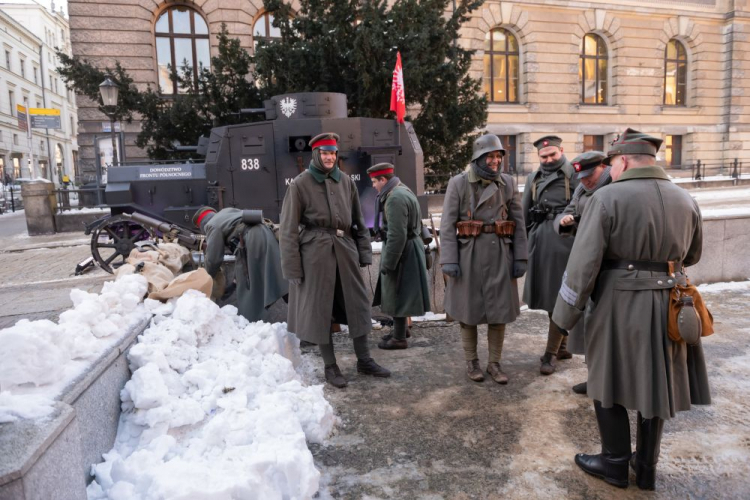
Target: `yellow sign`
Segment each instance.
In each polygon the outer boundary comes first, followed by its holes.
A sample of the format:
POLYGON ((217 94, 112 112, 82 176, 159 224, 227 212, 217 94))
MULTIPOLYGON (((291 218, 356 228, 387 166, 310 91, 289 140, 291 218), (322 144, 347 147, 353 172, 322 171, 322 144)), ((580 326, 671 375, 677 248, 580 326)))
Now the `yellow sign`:
POLYGON ((60 109, 40 108, 30 108, 29 111, 31 115, 52 116, 60 116, 60 109))

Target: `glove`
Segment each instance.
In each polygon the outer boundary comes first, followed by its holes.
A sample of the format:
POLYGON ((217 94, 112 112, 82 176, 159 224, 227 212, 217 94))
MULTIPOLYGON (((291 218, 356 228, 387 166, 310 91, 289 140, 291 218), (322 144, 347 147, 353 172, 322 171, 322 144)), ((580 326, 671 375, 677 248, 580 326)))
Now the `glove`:
POLYGON ((515 260, 513 263, 513 278, 519 278, 525 275, 527 268, 527 260, 515 260))
POLYGON ((442 270, 443 274, 453 278, 457 278, 461 276, 461 272, 460 269, 459 264, 442 264, 442 270))
POLYGON ((289 282, 293 284, 298 286, 302 284, 304 279, 305 278, 297 278, 293 279, 290 279, 289 282))

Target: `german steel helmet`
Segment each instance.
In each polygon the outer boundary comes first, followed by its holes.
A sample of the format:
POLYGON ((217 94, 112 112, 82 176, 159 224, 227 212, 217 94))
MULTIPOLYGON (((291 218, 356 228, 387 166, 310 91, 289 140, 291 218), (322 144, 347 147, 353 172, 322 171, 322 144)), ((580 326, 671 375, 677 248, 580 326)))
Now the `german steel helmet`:
POLYGON ((475 161, 483 155, 495 151, 501 151, 504 156, 506 152, 501 141, 495 134, 486 134, 476 139, 473 145, 473 149, 471 161, 475 161))

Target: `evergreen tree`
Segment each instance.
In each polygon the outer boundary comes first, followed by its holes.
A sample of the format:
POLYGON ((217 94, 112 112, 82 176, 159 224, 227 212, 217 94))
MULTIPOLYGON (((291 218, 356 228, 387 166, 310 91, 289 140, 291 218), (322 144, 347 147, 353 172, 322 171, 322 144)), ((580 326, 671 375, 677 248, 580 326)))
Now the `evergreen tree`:
MULTIPOLYGON (((170 68, 171 78, 176 81, 181 93, 166 99, 149 86, 143 91, 139 91, 131 78, 118 62, 114 68, 98 69, 87 61, 76 56, 72 58, 57 50, 57 55, 60 61, 59 71, 68 87, 96 102, 101 102, 99 94, 99 84, 108 76, 119 85, 120 91, 116 113, 117 119, 129 122, 135 117, 141 121, 141 130, 136 139, 136 145, 145 149, 151 159, 171 159, 191 157, 191 153, 174 152, 174 144, 178 142, 185 145, 196 144, 200 136, 208 134, 212 127, 249 121, 252 117, 239 115, 240 108, 259 107, 261 103, 258 91, 250 79, 251 58, 240 45, 238 40, 229 37, 226 26, 222 25, 221 30, 217 37, 219 54, 211 60, 211 68, 199 68, 197 82, 194 78, 193 69, 184 61, 179 68, 170 68)), ((105 112, 104 108, 100 105, 99 110, 105 112)))
POLYGON ((392 75, 397 51, 401 51, 407 104, 412 109, 407 118, 412 121, 425 154, 425 166, 441 180, 461 169, 468 163, 475 131, 486 123, 486 97, 482 95, 480 83, 468 75, 472 51, 458 46, 459 30, 471 12, 482 4, 483 0, 458 0, 455 11, 451 10, 449 0, 398 0, 389 8, 386 0, 301 0, 297 12, 283 0, 264 0, 265 9, 274 15, 274 25, 282 31, 280 40, 260 41, 255 54, 255 75, 264 97, 295 91, 325 91, 346 93, 350 116, 385 118, 394 116, 389 112, 392 75))

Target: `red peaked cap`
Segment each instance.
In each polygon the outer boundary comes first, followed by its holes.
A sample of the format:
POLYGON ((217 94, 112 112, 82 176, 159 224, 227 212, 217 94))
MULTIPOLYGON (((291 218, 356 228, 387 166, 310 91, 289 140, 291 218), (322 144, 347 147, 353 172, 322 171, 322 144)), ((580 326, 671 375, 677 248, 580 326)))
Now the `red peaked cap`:
POLYGON ((316 136, 311 139, 309 143, 311 149, 321 148, 324 150, 338 151, 337 145, 339 138, 338 134, 332 133, 324 133, 316 136))
POLYGON ((383 162, 384 163, 379 163, 371 167, 367 171, 368 175, 372 178, 376 178, 376 177, 394 173, 395 169, 393 165, 389 163, 383 162))

